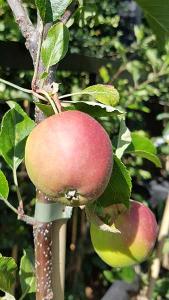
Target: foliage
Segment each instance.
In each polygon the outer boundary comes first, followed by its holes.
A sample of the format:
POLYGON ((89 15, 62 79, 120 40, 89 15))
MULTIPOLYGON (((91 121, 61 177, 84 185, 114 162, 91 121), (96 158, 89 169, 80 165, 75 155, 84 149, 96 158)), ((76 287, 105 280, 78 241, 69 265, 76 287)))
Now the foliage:
MULTIPOLYGON (((114 169, 107 189, 98 202, 98 211, 101 207, 116 203, 122 203, 127 206, 131 195, 142 201, 147 202, 147 179, 165 174, 166 179, 168 170, 163 167, 169 151, 169 122, 168 105, 169 44, 164 42, 168 34, 168 17, 166 13, 168 6, 167 0, 163 0, 158 7, 151 1, 138 0, 139 5, 144 9, 146 18, 156 34, 163 49, 163 53, 158 50, 155 36, 144 19, 141 24, 135 24, 131 39, 125 40, 126 32, 122 25, 122 18, 120 13, 123 6, 122 1, 79 1, 79 6, 66 26, 59 21, 66 8, 72 1, 68 0, 62 1, 62 5, 58 5, 59 1, 46 1, 46 8, 41 0, 35 0, 36 4, 44 22, 57 21, 50 29, 42 45, 41 57, 46 68, 45 72, 40 75, 43 82, 46 78, 50 67, 64 58, 68 50, 68 45, 71 53, 78 53, 101 58, 109 58, 110 62, 102 66, 93 83, 90 74, 83 73, 79 75, 73 72, 57 71, 56 80, 60 83, 59 94, 64 110, 77 109, 88 113, 94 117, 105 127, 111 138, 114 151, 114 169), (162 160, 162 172, 155 167, 161 167, 162 160), (154 129, 149 123, 153 123, 154 129), (139 188, 143 187, 142 193, 139 188), (68 97, 72 97, 69 102, 68 97), (156 155, 160 154, 160 158, 156 155)), ((34 191, 24 174, 23 156, 26 138, 35 125, 32 119, 34 106, 32 97, 20 91, 15 91, 0 82, 1 114, 0 151, 1 155, 0 162, 0 199, 10 204, 16 203, 16 192, 17 188, 16 171, 21 185, 21 194, 25 201, 28 212, 32 213, 34 205, 34 191), (20 100, 20 104, 13 102, 20 100), (10 99, 14 101, 5 102, 10 99)), ((120 270, 110 270, 94 256, 88 240, 87 231, 82 233, 78 231, 78 245, 84 243, 84 247, 77 246, 75 253, 81 253, 80 261, 84 272, 77 270, 80 279, 77 288, 77 280, 75 276, 65 275, 70 279, 70 283, 67 299, 86 299, 85 285, 91 285, 98 300, 100 295, 95 287, 94 278, 101 286, 100 293, 104 293, 108 286, 116 280, 133 281, 136 272, 131 268, 120 270), (93 281, 89 279, 94 272, 93 281), (75 291, 71 297, 73 286, 75 291)), ((35 280, 33 264, 32 251, 27 249, 20 260, 20 271, 16 274, 20 279, 21 289, 17 290, 17 294, 32 298, 30 294, 35 292, 35 280)), ((22 41, 21 35, 16 25, 6 2, 1 0, 0 40, 22 41)), ((0 256, 0 270, 1 274, 0 289, 6 293, 5 299, 9 298, 15 278, 16 265, 13 259, 0 256), (4 269, 8 276, 4 276, 4 269)), ((4 76, 9 80, 13 79, 20 85, 30 86, 32 73, 23 71, 17 73, 10 70, 3 70, 4 76)), ((22 241, 29 240, 29 233, 23 225, 17 225, 10 215, 6 221, 10 228, 20 237, 23 249, 22 241)), ((162 296, 162 299, 168 299, 168 281, 162 268, 162 278, 157 281, 157 286, 153 297, 162 296)), ((36 7, 34 1, 24 1, 33 21, 36 19, 36 7)), ((54 113, 51 105, 40 102, 35 104, 48 116, 54 113)), ((9 245, 3 236, 2 247, 4 252, 9 252, 9 245)), ((69 257, 70 266, 76 267, 69 257)), ((4 213, 7 209, 2 207, 4 213)), ((143 272, 140 277, 144 279, 143 272)), ((67 244, 71 243, 70 237, 67 244)), ((73 256, 68 250, 68 255, 73 256)))

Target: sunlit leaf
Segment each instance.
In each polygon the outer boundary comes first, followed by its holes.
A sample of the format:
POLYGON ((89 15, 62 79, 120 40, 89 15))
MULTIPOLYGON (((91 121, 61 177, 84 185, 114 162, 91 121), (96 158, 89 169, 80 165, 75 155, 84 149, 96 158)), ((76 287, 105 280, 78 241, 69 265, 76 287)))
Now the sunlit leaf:
POLYGON ((6 200, 7 200, 9 192, 9 189, 8 182, 3 172, 0 170, 0 199, 5 201, 6 200))
POLYGON ((117 141, 116 152, 115 152, 117 157, 120 158, 121 158, 125 150, 129 145, 131 142, 131 135, 130 131, 127 127, 125 123, 125 120, 122 118, 120 122, 120 127, 117 141))
POLYGON ((84 89, 83 92, 85 92, 96 99, 98 101, 102 103, 107 105, 114 106, 118 104, 119 100, 119 94, 117 90, 112 85, 108 85, 98 84, 96 85, 90 86, 84 89))
POLYGON ((68 49, 69 37, 69 31, 67 27, 62 23, 61 22, 52 26, 49 30, 47 36, 42 45, 42 52, 41 50, 42 60, 48 72, 50 66, 54 65, 60 61, 66 54, 68 49))
POLYGON ((44 22, 45 23, 52 22, 56 21, 59 17, 61 17, 68 6, 72 1, 73 0, 61 0, 63 1, 57 0, 35 0, 36 5, 39 11, 41 17, 44 22))
POLYGON ((11 294, 12 290, 12 287, 15 280, 14 272, 17 268, 17 266, 13 258, 9 257, 3 257, 1 254, 0 256, 0 290, 7 293, 11 294))
POLYGON ((28 249, 23 251, 23 255, 21 259, 20 266, 20 270, 19 272, 21 285, 22 291, 25 294, 31 293, 35 293, 36 289, 35 284, 36 280, 35 275, 34 258, 32 249, 28 249))
POLYGON ((152 28, 157 36, 159 42, 159 46, 164 46, 166 40, 168 39, 169 35, 169 1, 167 0, 160 0, 162 1, 156 0, 136 0, 137 3, 141 6, 145 13, 145 15, 152 28))
POLYGON ((35 125, 34 121, 29 118, 28 116, 18 104, 14 102, 8 102, 8 103, 11 107, 11 108, 4 116, 2 120, 1 126, 0 139, 0 152, 3 157, 10 167, 15 171, 22 161, 24 157, 24 152, 26 140, 27 137, 34 127, 35 125))
POLYGON ((131 191, 132 186, 131 179, 129 172, 125 166, 120 160, 120 159, 115 156, 114 157, 113 169, 110 180, 106 189, 99 199, 97 200, 97 204, 104 207, 108 206, 113 204, 122 203, 128 207, 129 206, 129 202, 131 191))
POLYGON ((161 163, 159 159, 156 154, 156 149, 154 145, 151 141, 151 140, 147 138, 136 133, 131 133, 132 141, 128 148, 127 148, 125 152, 128 153, 139 156, 143 158, 145 158, 153 163, 158 167, 161 167, 161 163))

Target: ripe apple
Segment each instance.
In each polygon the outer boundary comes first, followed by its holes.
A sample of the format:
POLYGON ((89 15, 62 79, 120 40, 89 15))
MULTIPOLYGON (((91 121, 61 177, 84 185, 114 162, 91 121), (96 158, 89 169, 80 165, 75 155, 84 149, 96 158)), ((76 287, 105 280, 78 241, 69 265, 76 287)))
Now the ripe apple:
POLYGON ((108 135, 102 126, 94 119, 87 114, 79 111, 66 111, 50 117, 43 121, 35 127, 27 139, 25 153, 25 163, 28 174, 31 180, 38 189, 50 197, 56 198, 65 197, 66 204, 77 205, 81 205, 87 203, 88 201, 97 199, 103 192, 107 185, 111 175, 113 158, 111 142, 108 135))
MULTIPOLYGON (((155 217, 151 210, 147 207, 141 203, 131 200, 129 209, 123 211, 116 216, 114 220, 114 224, 116 228, 121 232, 117 233, 106 232, 99 229, 100 228, 93 224, 92 223, 90 228, 91 238, 94 249, 96 252, 104 262, 113 267, 123 267, 128 266, 139 263, 145 260, 152 250, 156 240, 157 234, 157 225, 155 217)), ((106 208, 106 216, 109 211, 111 217, 113 206, 111 206, 106 208)))

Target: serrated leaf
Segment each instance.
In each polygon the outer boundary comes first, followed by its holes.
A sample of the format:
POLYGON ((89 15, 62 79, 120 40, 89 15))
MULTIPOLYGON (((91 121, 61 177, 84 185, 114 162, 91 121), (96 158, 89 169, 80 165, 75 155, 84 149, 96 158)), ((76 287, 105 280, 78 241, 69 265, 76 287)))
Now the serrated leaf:
POLYGON ((164 46, 165 42, 168 38, 169 34, 169 1, 167 0, 160 0, 162 1, 156 0, 148 0, 150 1, 144 0, 136 0, 137 3, 141 6, 145 13, 145 15, 150 25, 154 31, 158 39, 160 46, 164 46))
POLYGON ((41 54, 42 58, 42 60, 46 68, 46 71, 48 71, 50 66, 54 65, 60 61, 66 54, 68 49, 69 37, 69 31, 67 27, 62 23, 61 22, 52 26, 49 30, 46 39, 43 41, 41 54))
POLYGON ((156 148, 150 139, 146 137, 139 134, 139 133, 134 132, 132 133, 131 134, 131 143, 127 149, 127 152, 138 150, 141 150, 149 152, 153 154, 156 154, 156 148))
POLYGON ((124 112, 116 107, 117 108, 107 105, 92 101, 63 101, 62 104, 65 110, 74 110, 76 109, 85 112, 94 117, 102 117, 120 115, 124 114, 124 112))
POLYGON ((35 125, 34 121, 30 119, 20 106, 17 103, 13 102, 8 102, 8 103, 11 107, 11 108, 4 116, 2 120, 1 126, 0 139, 0 150, 1 154, 9 166, 15 171, 22 161, 24 156, 24 152, 26 139, 30 132, 31 132, 35 125))
POLYGON ((7 200, 9 192, 9 187, 8 182, 3 172, 0 170, 0 199, 5 201, 6 200, 7 200))
POLYGON ((131 142, 131 133, 129 129, 127 127, 125 123, 125 120, 122 118, 120 122, 120 128, 117 141, 117 145, 116 152, 115 151, 116 156, 120 159, 123 155, 124 152, 131 142))
POLYGON ((155 155, 145 151, 141 150, 136 150, 132 152, 129 153, 134 154, 141 157, 146 159, 150 161, 156 165, 156 167, 162 168, 161 167, 161 162, 159 158, 155 155))
MULTIPOLYGON (((120 115, 124 114, 125 113, 117 108, 115 108, 99 103, 91 101, 62 101, 61 103, 64 110, 78 110, 87 113, 92 116, 95 117, 104 117, 120 115)), ((54 114, 54 112, 51 106, 52 105, 48 105, 40 103, 36 103, 36 106, 44 113, 46 117, 48 117, 54 114)))
POLYGON ((6 257, 0 256, 0 290, 7 293, 11 294, 13 284, 15 280, 15 278, 13 273, 17 268, 17 266, 13 258, 9 257, 6 257))
POLYGON ((63 1, 57 0, 35 0, 36 5, 39 11, 41 17, 44 23, 52 22, 56 21, 59 17, 61 17, 68 6, 72 1, 73 0, 61 0, 63 1))
POLYGON ((35 293, 36 289, 36 280, 35 276, 34 259, 33 252, 31 248, 28 249, 23 251, 23 255, 21 259, 20 266, 20 270, 19 272, 21 285, 22 291, 25 294, 31 293, 35 293))
POLYGON ((161 163, 159 159, 156 155, 156 149, 154 145, 151 141, 151 140, 147 138, 136 133, 131 133, 132 141, 128 148, 127 148, 125 152, 128 153, 136 155, 144 158, 154 163, 157 167, 161 167, 161 163))
POLYGON ((128 207, 129 205, 129 201, 131 193, 132 184, 131 182, 131 178, 128 171, 125 166, 121 161, 121 160, 114 155, 113 171, 112 172, 110 180, 106 189, 99 199, 97 201, 98 205, 103 206, 101 207, 106 207, 113 204, 122 203, 126 206, 128 207))
POLYGON ((98 101, 104 104, 112 106, 116 106, 118 104, 119 100, 119 94, 117 90, 113 86, 109 85, 98 84, 96 85, 90 86, 84 89, 83 92, 85 92, 91 96, 92 96, 98 101))

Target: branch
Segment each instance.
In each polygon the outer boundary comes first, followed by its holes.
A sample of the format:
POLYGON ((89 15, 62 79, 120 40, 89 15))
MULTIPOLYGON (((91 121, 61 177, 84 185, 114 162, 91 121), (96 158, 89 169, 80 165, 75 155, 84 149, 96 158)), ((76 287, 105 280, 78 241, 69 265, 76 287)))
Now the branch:
POLYGON ((30 53, 33 59, 34 59, 35 54, 36 38, 36 31, 30 19, 26 10, 23 6, 22 2, 19 0, 7 0, 8 3, 12 11, 16 21, 22 33, 26 40, 26 46, 30 53))
POLYGON ((155 258, 153 260, 150 270, 150 275, 148 288, 147 293, 147 299, 150 300, 151 300, 156 282, 159 277, 161 262, 162 257, 163 253, 163 249, 164 243, 169 231, 169 217, 168 219, 169 211, 169 193, 166 202, 164 211, 158 236, 158 241, 155 258))
POLYGON ((66 24, 70 18, 73 14, 76 8, 76 3, 72 3, 65 12, 63 16, 61 18, 62 23, 66 24))

